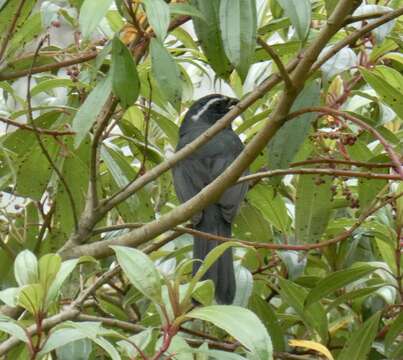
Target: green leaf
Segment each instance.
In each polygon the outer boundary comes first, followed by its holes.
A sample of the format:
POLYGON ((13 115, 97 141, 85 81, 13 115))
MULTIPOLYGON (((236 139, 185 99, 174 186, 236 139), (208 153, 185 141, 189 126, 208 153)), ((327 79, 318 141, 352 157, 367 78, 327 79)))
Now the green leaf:
POLYGON ((43 29, 42 28, 41 15, 38 11, 38 13, 32 14, 28 18, 24 23, 22 27, 17 31, 11 39, 8 45, 6 56, 9 60, 16 52, 21 49, 21 44, 25 44, 31 42, 35 37, 39 36, 43 29))
POLYGON ((355 281, 364 277, 372 272, 376 270, 376 268, 372 266, 368 265, 360 265, 351 268, 334 272, 329 275, 320 281, 309 293, 305 300, 305 306, 308 306, 325 297, 330 294, 336 290, 341 288, 355 281))
POLYGON ((245 202, 241 206, 237 216, 233 225, 233 233, 234 237, 257 242, 269 242, 273 237, 270 224, 262 215, 260 211, 250 204, 245 202))
MULTIPOLYGON (((360 208, 363 210, 367 209, 378 195, 380 191, 382 191, 388 183, 387 180, 378 180, 372 179, 360 178, 358 181, 358 191, 360 208)), ((387 162, 389 159, 382 154, 373 158, 368 161, 372 162, 377 163, 387 162)), ((377 173, 381 173, 388 174, 388 168, 378 168, 372 169, 372 172, 377 173)), ((364 171, 367 169, 361 169, 364 171)))
POLYGON ((72 123, 72 128, 76 133, 74 141, 75 148, 78 148, 81 143, 89 131, 96 120, 98 115, 102 109, 102 105, 105 103, 111 92, 111 76, 107 76, 106 78, 98 82, 95 88, 91 92, 86 99, 75 116, 72 123))
MULTIPOLYGON (((397 227, 403 227, 403 196, 400 196, 396 201, 396 221, 397 227)), ((399 194, 403 192, 403 182, 400 182, 396 191, 396 194, 399 194)))
POLYGON ((66 345, 78 341, 82 341, 84 337, 83 332, 77 329, 71 328, 63 328, 61 329, 57 329, 54 331, 52 331, 45 344, 41 350, 38 356, 44 355, 56 349, 61 348, 66 345))
POLYGON ((84 38, 89 38, 93 33, 100 22, 105 16, 108 10, 111 6, 114 0, 96 0, 98 1, 90 0, 85 0, 80 9, 79 22, 81 32, 84 38))
POLYGON ((381 314, 380 312, 375 314, 364 323, 355 331, 350 335, 346 344, 339 355, 338 360, 365 359, 366 359, 369 352, 377 334, 378 326, 381 314))
MULTIPOLYGON (((316 118, 317 114, 315 113, 306 113, 295 118, 284 124, 270 141, 268 145, 268 165, 269 169, 286 169, 293 160, 303 144, 307 137, 311 128, 311 122, 316 118), (293 141, 289 141, 291 137, 293 141)), ((306 85, 295 101, 290 112, 293 112, 303 108, 320 105, 320 81, 313 81, 306 85)), ((281 182, 281 178, 271 180, 277 184, 281 182)))
POLYGON ((307 37, 309 32, 311 21, 311 4, 310 0, 277 0, 280 5, 284 10, 287 16, 290 18, 291 22, 295 28, 299 39, 303 42, 307 37))
POLYGON ((279 193, 275 193, 271 186, 265 186, 258 184, 251 189, 247 194, 247 198, 253 206, 260 210, 264 217, 275 227, 280 231, 284 233, 287 233, 291 224, 291 221, 288 215, 286 207, 283 199, 279 193))
MULTIPOLYGON (((11 24, 14 19, 14 15, 15 15, 20 4, 20 1, 7 0, 4 6, 0 6, 0 33, 5 34, 7 29, 9 29, 11 24)), ((20 28, 30 15, 33 8, 36 3, 36 0, 26 0, 23 5, 16 23, 16 29, 20 28)))
POLYGON ((397 71, 391 68, 384 66, 377 66, 369 71, 360 67, 360 71, 367 82, 378 94, 384 103, 391 107, 400 119, 403 119, 403 76, 397 71))
POLYGON ((134 359, 138 354, 138 350, 133 346, 133 342, 137 347, 143 351, 148 345, 152 339, 152 330, 153 329, 149 328, 145 330, 128 338, 129 341, 124 340, 117 342, 118 347, 120 348, 121 352, 126 354, 129 358, 134 359))
POLYGON ((57 254, 46 254, 40 258, 39 263, 39 281, 40 283, 46 291, 54 280, 61 267, 61 257, 57 254))
MULTIPOLYGON (((390 355, 391 355, 397 350, 398 350, 399 337, 403 332, 403 312, 400 312, 400 313, 390 326, 386 334, 385 339, 385 343, 386 353, 390 355)), ((391 357, 389 358, 393 358, 395 357, 391 357)))
POLYGON ((5 318, 1 317, 0 318, 0 332, 4 332, 12 336, 14 336, 19 340, 26 343, 29 343, 29 339, 23 327, 15 323, 14 323, 12 319, 6 320, 5 318))
POLYGON ((112 246, 111 248, 115 251, 117 259, 124 272, 132 284, 145 296, 158 304, 162 303, 161 286, 161 281, 160 276, 153 262, 142 252, 136 249, 122 246, 112 246))
POLYGON ((360 289, 350 291, 338 297, 336 300, 329 304, 326 310, 328 312, 342 303, 368 295, 384 286, 382 285, 376 285, 374 286, 367 287, 360 289))
POLYGON ((215 289, 214 287, 214 283, 210 280, 204 280, 206 281, 198 282, 196 285, 193 292, 192 291, 192 296, 196 301, 205 306, 211 305, 212 301, 213 301, 215 289))
POLYGON ((53 78, 55 79, 50 79, 39 82, 37 85, 32 88, 31 95, 32 97, 37 95, 41 93, 42 92, 46 92, 54 89, 55 88, 60 88, 75 87, 77 86, 77 82, 73 82, 72 80, 63 78, 53 78))
POLYGON ((61 264, 60 268, 57 273, 47 293, 47 297, 46 301, 48 305, 49 304, 56 299, 64 282, 72 272, 76 266, 79 262, 79 259, 71 259, 63 262, 61 264))
POLYGON ((160 42, 155 39, 151 39, 151 48, 152 70, 153 75, 156 80, 161 92, 178 112, 181 106, 182 90, 182 86, 179 68, 175 61, 170 54, 160 42))
MULTIPOLYGON (((119 212, 125 221, 129 222, 132 221, 148 221, 154 218, 154 213, 153 208, 147 187, 136 192, 136 194, 127 199, 124 203, 121 203, 118 207, 119 212)), ((122 188, 128 184, 136 175, 130 162, 132 159, 124 157, 120 152, 104 147, 101 150, 101 157, 105 162, 114 182, 117 186, 117 188, 122 188)))
MULTIPOLYGON (((11 307, 16 307, 17 305, 18 296, 20 289, 21 288, 11 287, 0 291, 0 300, 4 302, 7 305, 11 307)), ((1 321, 1 317, 0 319, 1 321)))
POLYGON ((112 66, 111 70, 112 76, 112 87, 114 94, 118 97, 123 108, 127 108, 135 102, 140 92, 140 82, 137 71, 136 65, 130 52, 127 47, 123 44, 117 36, 115 36, 112 43, 112 66))
POLYGON ((159 40, 163 42, 167 34, 168 29, 170 21, 170 10, 168 5, 165 1, 161 0, 143 0, 143 4, 144 4, 148 20, 156 35, 159 40))
POLYGON ((23 287, 20 291, 18 298, 18 304, 25 309, 35 316, 42 311, 44 307, 45 293, 43 286, 40 284, 31 284, 23 287))
POLYGON ((253 294, 250 300, 249 305, 251 309, 260 319, 263 323, 270 335, 271 339, 273 343, 273 347, 275 351, 280 352, 284 351, 286 347, 285 336, 283 329, 281 328, 279 320, 274 311, 271 304, 262 299, 259 295, 253 294))
POLYGON ((235 267, 236 291, 234 299, 232 304, 238 306, 243 307, 247 307, 249 299, 252 293, 254 282, 252 273, 245 267, 239 264, 238 263, 235 267))
POLYGON ((298 243, 315 243, 319 241, 328 224, 332 208, 332 192, 331 194, 332 178, 329 176, 317 177, 313 175, 300 175, 298 180, 296 200, 295 221, 296 236, 298 243), (319 181, 323 183, 318 184, 319 181))
MULTIPOLYGON (((47 186, 53 170, 42 150, 38 145, 35 145, 21 158, 17 174, 17 179, 16 190, 19 195, 29 197, 35 200, 40 200, 47 186)), ((43 138, 43 142, 49 154, 53 160, 55 160, 55 156, 58 149, 58 146, 53 139, 46 137, 43 138)))
POLYGON ((197 9, 196 7, 189 4, 183 3, 171 3, 169 6, 170 11, 171 15, 188 15, 192 17, 193 18, 197 18, 201 20, 206 21, 206 20, 202 12, 197 9))
POLYGON ((290 305, 304 322, 310 330, 315 329, 324 342, 327 342, 328 332, 328 324, 325 310, 320 303, 314 303, 308 307, 304 307, 304 302, 308 293, 307 290, 291 281, 281 278, 279 278, 281 298, 290 305))
POLYGON ((17 283, 21 286, 36 283, 39 281, 38 267, 38 263, 35 255, 31 251, 27 250, 22 250, 17 256, 14 263, 14 272, 17 283))
POLYGON ((221 0, 220 5, 220 26, 222 39, 226 55, 236 69, 242 80, 244 81, 247 75, 254 58, 254 52, 256 45, 257 19, 256 8, 256 4, 255 0, 221 0))
POLYGON ((203 0, 192 0, 189 2, 193 5, 203 14, 205 21, 198 18, 193 18, 196 35, 200 42, 200 45, 210 65, 219 77, 226 79, 228 78, 232 70, 232 66, 225 52, 223 42, 221 38, 219 15, 220 4, 220 0, 211 0, 207 1, 203 0))
POLYGON ((56 348, 56 352, 58 360, 72 360, 70 359, 79 360, 88 360, 92 351, 92 342, 88 339, 79 339, 69 343, 63 346, 56 348))
POLYGON ((254 313, 247 309, 234 306, 224 305, 214 305, 212 306, 195 309, 186 315, 187 317, 199 319, 211 322, 216 326, 224 330, 236 339, 250 351, 250 359, 255 359, 268 360, 273 359, 273 352, 271 340, 263 324, 254 313))
POLYGON ((229 241, 219 245, 209 252, 205 258, 202 264, 190 282, 183 303, 186 303, 189 299, 198 281, 200 281, 205 274, 208 270, 218 259, 224 252, 231 247, 236 246, 240 246, 240 244, 236 242, 229 241))
POLYGON ((94 339, 91 339, 106 352, 110 357, 110 359, 115 360, 121 360, 121 358, 119 354, 113 345, 108 341, 102 337, 98 337, 94 339))

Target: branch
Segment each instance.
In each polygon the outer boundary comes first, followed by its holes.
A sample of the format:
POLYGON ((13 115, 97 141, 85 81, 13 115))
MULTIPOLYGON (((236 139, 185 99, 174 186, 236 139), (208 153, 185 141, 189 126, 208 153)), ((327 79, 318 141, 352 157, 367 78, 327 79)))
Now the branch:
MULTIPOLYGON (((154 180, 191 154, 200 147, 205 144, 218 133, 225 128, 237 117, 250 106, 263 96, 276 85, 281 82, 282 78, 279 74, 274 74, 257 87, 253 92, 248 95, 242 100, 230 111, 196 139, 177 152, 167 160, 153 168, 134 182, 123 192, 112 198, 104 200, 100 207, 100 212, 105 213, 117 205, 125 200, 147 184, 154 180)), ((287 71, 292 71, 299 61, 293 59, 287 67, 287 71)))
POLYGON ((20 71, 0 73, 0 81, 11 80, 26 76, 30 73, 34 74, 51 71, 56 70, 61 68, 86 62, 90 60, 95 59, 98 53, 96 52, 91 52, 91 53, 77 57, 72 59, 39 66, 35 67, 32 67, 32 71, 29 69, 20 70, 20 71))
MULTIPOLYGON (((43 320, 41 326, 42 330, 48 330, 54 327, 62 322, 76 318, 80 313, 80 309, 84 303, 87 298, 101 286, 112 278, 120 271, 120 267, 117 266, 105 273, 101 276, 89 287, 80 293, 76 300, 69 305, 66 309, 62 311, 58 314, 43 320)), ((8 339, 0 344, 0 356, 4 355, 20 342, 20 340, 13 336, 8 339)), ((35 323, 26 329, 27 332, 31 337, 37 334, 38 329, 35 323)))
POLYGON ((257 40, 258 44, 260 44, 265 50, 276 64, 282 78, 287 88, 291 89, 295 88, 292 82, 288 72, 280 58, 274 49, 268 44, 260 37, 258 37, 257 40))
POLYGON ((396 175, 383 174, 379 173, 364 172, 360 172, 345 170, 334 169, 308 168, 304 168, 300 169, 281 169, 269 171, 261 172, 245 176, 240 178, 237 182, 242 182, 276 176, 281 176, 293 174, 293 175, 300 174, 298 175, 311 174, 324 175, 335 176, 352 177, 373 179, 396 180, 400 180, 400 176, 396 175))
POLYGON ((349 24, 361 21, 367 21, 365 20, 375 19, 381 17, 390 13, 390 11, 385 12, 385 11, 381 12, 375 12, 371 14, 367 14, 355 16, 348 16, 345 21, 344 24, 345 25, 349 25, 349 24))
MULTIPOLYGON (((96 154, 98 151, 98 141, 93 141, 92 150, 92 160, 91 164, 92 168, 91 173, 91 180, 89 185, 88 198, 85 205, 85 209, 81 216, 78 228, 70 237, 69 239, 59 251, 59 252, 63 252, 66 248, 73 247, 89 238, 91 235, 91 231, 97 222, 105 215, 108 210, 104 211, 101 206, 93 207, 97 189, 96 188, 97 158, 96 154)), ((139 62, 146 51, 150 38, 154 36, 153 31, 150 31, 145 38, 140 39, 139 41, 135 40, 134 43, 136 43, 133 50, 133 56, 136 62, 139 62)), ((183 24, 191 18, 187 16, 183 16, 173 20, 170 24, 169 29, 172 29, 183 24)), ((108 114, 105 119, 105 125, 111 114, 111 110, 116 106, 116 101, 110 101, 110 106, 105 105, 104 112, 108 114)))
POLYGON ((311 70, 311 74, 316 71, 328 60, 332 57, 344 47, 355 42, 367 33, 384 24, 402 15, 403 15, 403 7, 399 8, 399 9, 389 12, 385 15, 374 21, 370 24, 363 26, 361 29, 354 32, 345 38, 334 45, 327 53, 320 57, 318 61, 314 65, 311 70))
POLYGON ((23 130, 31 131, 35 131, 41 134, 45 135, 58 136, 71 135, 75 135, 75 132, 71 131, 59 131, 41 128, 36 127, 35 130, 33 127, 26 124, 23 124, 13 120, 5 118, 0 116, 0 122, 2 122, 19 128, 23 130))
POLYGON ((116 107, 118 102, 117 98, 112 95, 110 95, 105 104, 102 110, 98 116, 96 121, 95 126, 94 134, 91 146, 90 173, 89 182, 88 199, 84 213, 92 213, 98 205, 97 182, 98 173, 99 157, 99 147, 103 132, 107 126, 110 119, 116 107))
POLYGON ((1 63, 7 47, 8 43, 12 36, 16 26, 19 17, 20 17, 22 9, 26 0, 20 0, 20 2, 13 17, 10 25, 2 43, 0 49, 0 63, 1 63))
MULTIPOLYGON (((298 63, 292 75, 292 80, 296 87, 295 90, 286 89, 282 95, 277 106, 270 119, 248 144, 234 162, 217 178, 191 199, 176 208, 169 213, 153 221, 142 227, 120 237, 91 244, 86 244, 79 246, 64 247, 60 252, 63 258, 74 258, 84 254, 96 257, 102 257, 111 254, 110 244, 116 245, 137 246, 183 222, 213 202, 230 186, 235 183, 285 122, 287 115, 310 73, 310 69, 320 53, 334 34, 341 28, 345 17, 353 11, 355 2, 348 0, 341 0, 338 4, 324 28, 319 34, 317 38, 308 48, 303 55, 302 59, 295 59, 289 66, 294 66, 298 63)), ((104 213, 125 199, 138 189, 164 172, 191 153, 198 147, 205 143, 214 135, 227 126, 237 116, 249 106, 264 95, 271 87, 279 81, 277 75, 261 84, 258 88, 243 100, 232 110, 199 137, 178 152, 165 162, 157 166, 135 181, 120 198, 117 197, 112 201, 100 205, 100 212, 104 213)))
MULTIPOLYGON (((73 196, 71 191, 63 175, 55 163, 44 145, 33 118, 32 108, 31 101, 31 87, 32 73, 31 71, 28 73, 27 84, 27 109, 28 121, 34 130, 34 134, 43 153, 49 163, 56 173, 65 188, 66 192, 68 196, 72 211, 74 221, 75 229, 79 228, 78 227, 78 221, 76 208, 73 196)), ((47 34, 39 43, 36 49, 31 66, 31 69, 33 68, 40 49, 43 45, 43 43, 47 40, 48 36, 47 34)))
POLYGON ((327 114, 338 117, 343 117, 352 122, 371 133, 383 146, 388 154, 394 165, 397 172, 403 181, 403 166, 398 155, 397 155, 393 149, 383 136, 374 128, 368 124, 356 117, 346 112, 339 111, 328 107, 309 107, 291 113, 286 117, 289 119, 293 118, 305 113, 310 112, 315 112, 327 114))
POLYGON ((373 163, 358 161, 345 160, 328 158, 320 158, 318 159, 310 159, 302 161, 291 163, 290 162, 290 167, 297 167, 306 165, 311 164, 341 164, 345 165, 362 167, 371 168, 389 168, 394 166, 394 164, 388 163, 373 163))

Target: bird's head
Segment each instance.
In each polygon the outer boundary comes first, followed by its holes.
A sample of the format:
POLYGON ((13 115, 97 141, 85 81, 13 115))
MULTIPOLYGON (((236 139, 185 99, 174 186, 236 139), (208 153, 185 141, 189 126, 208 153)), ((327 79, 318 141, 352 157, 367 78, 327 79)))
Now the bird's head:
POLYGON ((207 124, 212 125, 221 118, 235 106, 239 102, 237 99, 226 96, 219 94, 213 94, 201 98, 195 101, 189 109, 187 113, 185 118, 185 122, 196 124, 204 123, 207 124))

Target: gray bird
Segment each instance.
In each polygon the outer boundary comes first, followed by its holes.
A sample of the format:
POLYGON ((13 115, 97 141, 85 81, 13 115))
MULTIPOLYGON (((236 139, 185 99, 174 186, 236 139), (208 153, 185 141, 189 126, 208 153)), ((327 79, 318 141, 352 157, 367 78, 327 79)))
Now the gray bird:
MULTIPOLYGON (((237 134, 228 126, 204 145, 198 149, 185 159, 179 162, 173 169, 173 177, 175 189, 180 202, 185 202, 194 196, 223 172, 243 150, 243 145, 237 134)), ((193 226, 196 230, 225 237, 231 237, 231 226, 239 207, 245 196, 248 186, 245 182, 233 186, 225 191, 218 201, 208 206, 201 212, 192 217, 193 226)), ((219 94, 212 94, 195 101, 188 111, 180 128, 179 134, 180 136, 177 151, 195 139, 221 118, 239 101, 219 94)), ((214 282, 217 303, 229 304, 233 301, 236 289, 233 262, 232 249, 228 249, 208 271, 203 279, 210 279, 214 282)), ((218 245, 218 241, 207 240, 200 237, 194 237, 193 258, 203 260, 210 251, 218 245)), ((197 271, 201 264, 199 260, 193 264, 193 276, 197 271)))

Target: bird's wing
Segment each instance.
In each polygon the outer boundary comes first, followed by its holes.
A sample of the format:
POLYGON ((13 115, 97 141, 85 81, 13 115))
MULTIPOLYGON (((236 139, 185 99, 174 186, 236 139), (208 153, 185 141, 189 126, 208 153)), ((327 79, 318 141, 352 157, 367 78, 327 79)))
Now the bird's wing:
MULTIPOLYGON (((243 144, 235 133, 231 131, 223 131, 195 152, 189 157, 179 162, 173 169, 173 177, 176 192, 180 201, 184 202, 193 197, 223 172, 235 159, 243 149, 243 144)), ((244 198, 248 188, 247 183, 241 183, 233 186, 225 191, 218 202, 224 219, 228 222, 232 222, 240 205, 244 198)), ((202 214, 198 213, 191 219, 195 225, 200 221, 202 214)), ((187 143, 189 139, 182 139, 183 143, 187 143)))

